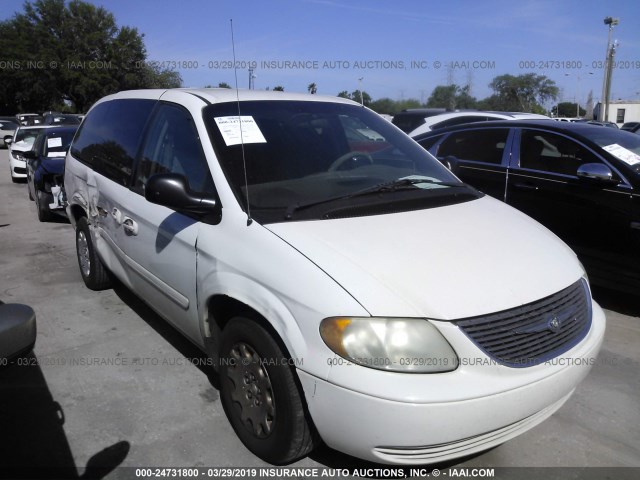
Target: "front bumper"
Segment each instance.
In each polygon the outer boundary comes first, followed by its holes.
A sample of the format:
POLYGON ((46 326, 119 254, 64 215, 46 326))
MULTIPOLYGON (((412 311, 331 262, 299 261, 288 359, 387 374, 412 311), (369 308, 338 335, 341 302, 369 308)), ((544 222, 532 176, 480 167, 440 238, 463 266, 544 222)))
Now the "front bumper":
MULTIPOLYGON (((421 398, 413 397, 410 403, 352 390, 312 376, 303 372, 299 372, 312 418, 321 437, 332 448, 370 461, 402 465, 439 463, 490 449, 532 428, 550 416, 564 404, 594 363, 604 337, 605 319, 601 308, 594 303, 592 329, 582 342, 559 358, 568 360, 554 365, 530 367, 549 374, 530 381, 525 369, 516 369, 500 366, 486 367, 488 378, 483 379, 484 389, 477 389, 477 378, 472 378, 473 370, 458 369, 455 383, 450 384, 450 392, 435 391, 425 388, 421 398), (520 374, 523 380, 519 385, 513 384, 520 374), (473 396, 473 390, 482 392, 473 396)), ((370 389, 380 389, 388 373, 380 372, 380 381, 370 389)), ((415 374, 415 382, 429 382, 429 376, 415 374)))
POLYGON ((10 166, 11 176, 14 178, 26 178, 27 176, 26 162, 16 159, 10 153, 10 166))

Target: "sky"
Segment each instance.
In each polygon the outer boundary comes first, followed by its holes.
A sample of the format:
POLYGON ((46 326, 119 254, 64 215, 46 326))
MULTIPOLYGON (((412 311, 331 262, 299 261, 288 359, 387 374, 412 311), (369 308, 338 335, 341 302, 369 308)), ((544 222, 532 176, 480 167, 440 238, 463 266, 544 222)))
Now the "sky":
MULTIPOLYGON (((233 0, 87 0, 112 12, 118 25, 136 27, 144 36, 149 59, 179 70, 185 87, 201 87, 226 82, 241 88, 249 87, 249 67, 254 66, 254 88, 263 89, 281 85, 287 91, 306 92, 309 83, 315 83, 319 94, 335 95, 342 90, 352 91, 361 88, 375 98, 427 100, 434 87, 452 82, 462 86, 470 82, 472 95, 481 100, 492 93, 488 85, 494 77, 504 74, 518 75, 532 72, 549 77, 560 87, 560 101, 584 103, 590 90, 596 102, 601 96, 608 28, 602 20, 609 16, 619 18, 619 24, 613 29, 612 40, 619 41, 610 99, 640 100, 640 1, 549 0, 426 1, 422 0, 233 0), (233 69, 233 45, 238 70, 233 69)), ((23 10, 23 0, 0 0, 0 19, 4 20, 23 10)))

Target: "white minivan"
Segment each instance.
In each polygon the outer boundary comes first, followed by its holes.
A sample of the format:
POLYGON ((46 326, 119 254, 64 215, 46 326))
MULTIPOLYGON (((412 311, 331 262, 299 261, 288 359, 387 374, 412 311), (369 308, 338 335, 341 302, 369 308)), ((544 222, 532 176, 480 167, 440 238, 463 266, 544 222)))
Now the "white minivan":
POLYGON ((274 92, 223 89, 126 91, 104 98, 92 107, 76 135, 66 160, 65 183, 68 215, 75 228, 79 269, 88 288, 106 289, 114 276, 213 358, 220 381, 221 402, 233 428, 246 447, 265 461, 281 465, 303 456, 321 441, 333 448, 364 459, 389 464, 425 464, 446 461, 491 448, 534 427, 560 408, 591 369, 606 331, 603 311, 592 299, 586 274, 572 251, 552 233, 523 214, 465 184, 392 124, 358 104, 341 98, 274 92))

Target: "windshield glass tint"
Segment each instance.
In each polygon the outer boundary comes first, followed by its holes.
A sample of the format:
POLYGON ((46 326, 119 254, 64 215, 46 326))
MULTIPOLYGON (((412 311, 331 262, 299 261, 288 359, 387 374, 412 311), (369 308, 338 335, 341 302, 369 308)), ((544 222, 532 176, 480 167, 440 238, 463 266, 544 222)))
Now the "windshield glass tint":
POLYGON ((602 147, 606 147, 613 144, 617 144, 640 155, 640 136, 629 132, 610 128, 600 128, 596 129, 591 129, 588 135, 584 135, 597 144, 602 147))
POLYGON ((43 129, 39 128, 32 128, 28 129, 20 129, 17 131, 13 146, 21 146, 28 147, 32 146, 39 133, 43 129))
MULTIPOLYGON (((329 102, 299 101, 255 101, 240 103, 249 200, 252 213, 261 209, 290 209, 294 206, 329 201, 351 195, 378 185, 409 177, 430 180, 410 187, 423 195, 450 190, 460 183, 437 160, 378 115, 362 107, 329 102), (445 186, 437 183, 455 184, 445 186)), ((238 126, 238 103, 223 103, 205 108, 204 116, 221 165, 239 201, 246 205, 245 175, 242 150, 238 126)))
POLYGON ((55 131, 46 132, 45 138, 43 139, 41 155, 45 157, 65 157, 75 133, 75 129, 71 130, 55 131))
POLYGON ((590 130, 589 135, 584 135, 623 162, 623 164, 629 167, 637 173, 640 173, 640 135, 633 133, 621 130, 604 127, 598 127, 590 130))

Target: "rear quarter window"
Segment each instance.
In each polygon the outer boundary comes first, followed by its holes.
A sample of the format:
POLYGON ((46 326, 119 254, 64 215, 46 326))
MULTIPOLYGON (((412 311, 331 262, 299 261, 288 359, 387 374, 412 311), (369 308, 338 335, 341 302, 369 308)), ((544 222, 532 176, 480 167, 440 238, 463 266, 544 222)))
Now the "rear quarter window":
POLYGON ((141 141, 145 126, 157 101, 148 99, 122 99, 104 102, 96 106, 85 118, 71 148, 72 155, 83 163, 91 167, 97 172, 123 185, 127 184, 132 176, 134 160, 141 141))

